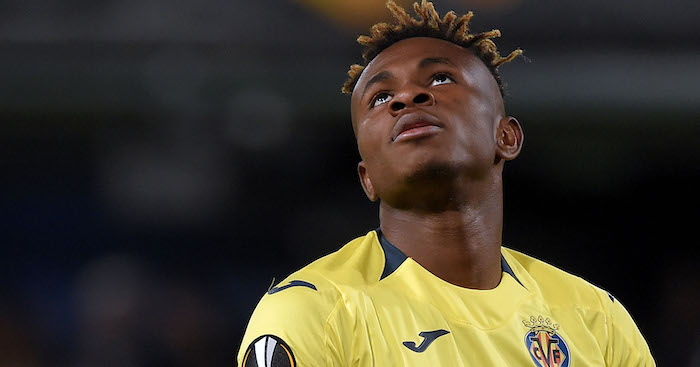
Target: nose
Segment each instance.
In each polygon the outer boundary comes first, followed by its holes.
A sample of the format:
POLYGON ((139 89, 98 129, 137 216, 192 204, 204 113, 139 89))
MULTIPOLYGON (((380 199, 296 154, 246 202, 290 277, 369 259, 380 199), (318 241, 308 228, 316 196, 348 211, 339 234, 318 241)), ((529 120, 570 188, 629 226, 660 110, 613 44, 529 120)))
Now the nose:
POLYGON ((423 90, 411 89, 413 90, 408 90, 397 93, 391 101, 389 106, 392 113, 397 113, 404 109, 404 108, 416 106, 432 106, 435 102, 435 98, 433 94, 423 90))

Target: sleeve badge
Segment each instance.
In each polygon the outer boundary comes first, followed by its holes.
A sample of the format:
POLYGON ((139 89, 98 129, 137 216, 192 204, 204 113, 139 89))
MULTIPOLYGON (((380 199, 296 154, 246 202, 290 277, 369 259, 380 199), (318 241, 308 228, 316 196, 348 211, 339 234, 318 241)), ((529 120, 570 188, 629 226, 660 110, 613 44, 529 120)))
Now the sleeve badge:
POLYGON ((264 335, 255 339, 248 347, 245 353, 241 367, 296 367, 295 359, 291 349, 282 339, 274 335, 264 335))

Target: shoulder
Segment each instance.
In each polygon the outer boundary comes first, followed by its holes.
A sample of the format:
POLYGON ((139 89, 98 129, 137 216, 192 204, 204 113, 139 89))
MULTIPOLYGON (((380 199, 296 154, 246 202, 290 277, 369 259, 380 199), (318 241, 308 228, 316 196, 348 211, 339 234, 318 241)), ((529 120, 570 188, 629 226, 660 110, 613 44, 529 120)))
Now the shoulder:
POLYGON ((515 264, 511 266, 515 269, 516 273, 520 273, 530 286, 538 291, 551 307, 559 306, 564 307, 578 306, 603 311, 604 307, 603 300, 612 298, 607 292, 584 279, 533 257, 511 249, 504 248, 504 252, 513 259, 515 264))
POLYGON ((513 259, 516 274, 523 276, 527 286, 531 287, 538 292, 551 310, 562 315, 576 314, 578 319, 584 323, 587 330, 596 337, 608 365, 613 366, 627 365, 644 366, 654 366, 655 364, 645 340, 631 316, 619 300, 608 292, 579 277, 532 257, 510 249, 503 249, 508 256, 513 259))
POLYGON ((293 273, 270 289, 264 294, 253 313, 246 330, 239 353, 239 364, 243 365, 246 354, 266 335, 270 336, 277 344, 286 343, 292 354, 312 365, 324 363, 334 346, 330 345, 337 337, 338 329, 338 318, 348 317, 341 314, 344 308, 344 294, 376 282, 380 277, 384 262, 383 254, 376 244, 376 233, 372 231, 365 236, 354 239, 337 251, 321 258, 293 273))

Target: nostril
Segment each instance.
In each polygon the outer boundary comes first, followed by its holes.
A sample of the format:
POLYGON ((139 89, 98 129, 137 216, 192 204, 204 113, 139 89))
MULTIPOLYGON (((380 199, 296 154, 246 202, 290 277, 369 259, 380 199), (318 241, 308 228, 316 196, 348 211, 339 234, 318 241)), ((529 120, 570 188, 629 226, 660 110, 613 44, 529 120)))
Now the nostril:
POLYGON ((415 104, 421 104, 427 102, 430 98, 428 94, 422 93, 421 93, 414 98, 413 101, 415 104))
POLYGON ((394 102, 396 103, 391 104, 391 108, 393 111, 397 111, 401 110, 407 106, 403 103, 399 102, 394 102))

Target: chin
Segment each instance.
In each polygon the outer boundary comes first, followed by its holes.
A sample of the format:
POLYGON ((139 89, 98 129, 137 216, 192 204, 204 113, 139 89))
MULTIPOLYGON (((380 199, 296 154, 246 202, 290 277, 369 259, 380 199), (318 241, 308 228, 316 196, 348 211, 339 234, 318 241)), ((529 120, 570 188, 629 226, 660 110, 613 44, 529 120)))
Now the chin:
POLYGON ((450 162, 429 161, 415 167, 401 177, 401 181, 381 197, 390 207, 407 210, 417 209, 430 212, 439 212, 456 209, 454 200, 456 187, 456 183, 459 182, 459 168, 450 162))
POLYGON ((422 163, 418 165, 406 175, 406 182, 410 184, 421 183, 432 183, 456 179, 459 175, 459 169, 453 163, 437 161, 433 160, 422 163))

